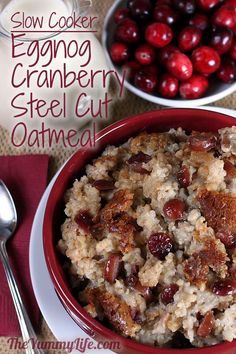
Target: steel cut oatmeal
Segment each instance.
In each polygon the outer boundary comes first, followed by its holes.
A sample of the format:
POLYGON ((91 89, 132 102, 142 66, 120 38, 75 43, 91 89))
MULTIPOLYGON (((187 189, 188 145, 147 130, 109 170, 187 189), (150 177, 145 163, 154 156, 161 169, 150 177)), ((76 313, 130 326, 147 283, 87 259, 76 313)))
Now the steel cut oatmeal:
POLYGON ((236 336, 236 153, 236 127, 222 129, 217 133, 205 133, 193 132, 189 135, 180 128, 176 130, 172 129, 167 133, 142 133, 120 146, 108 146, 101 156, 86 166, 86 174, 74 183, 73 187, 66 193, 66 219, 62 227, 62 237, 58 245, 61 252, 69 259, 70 277, 77 299, 90 315, 121 334, 143 343, 161 346, 191 345, 197 347, 213 345, 223 341, 232 341, 236 336))

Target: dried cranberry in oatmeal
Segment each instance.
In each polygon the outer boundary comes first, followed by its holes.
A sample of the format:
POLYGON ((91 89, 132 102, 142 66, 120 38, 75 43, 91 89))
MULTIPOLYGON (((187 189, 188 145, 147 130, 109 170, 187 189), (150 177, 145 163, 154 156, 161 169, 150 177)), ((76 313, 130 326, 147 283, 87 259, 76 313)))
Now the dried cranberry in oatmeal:
POLYGON ((181 220, 183 217, 184 213, 186 209, 186 205, 185 202, 179 199, 175 198, 176 199, 172 199, 166 202, 163 208, 163 212, 166 218, 170 219, 171 220, 181 220))
POLYGON ((225 161, 224 159, 224 169, 226 172, 225 180, 228 182, 229 182, 233 179, 236 178, 236 168, 231 161, 230 161, 226 159, 225 161))
POLYGON ((236 171, 236 126, 209 133, 194 132, 189 136, 181 128, 164 133, 151 133, 143 132, 119 146, 108 146, 102 154, 86 167, 86 175, 75 181, 73 186, 66 194, 66 220, 62 227, 62 237, 58 244, 58 248, 71 262, 73 273, 74 289, 77 281, 85 284, 85 289, 78 291, 78 300, 87 312, 98 321, 104 320, 116 332, 140 342, 156 346, 201 347, 236 339, 236 306, 235 302, 236 288, 236 171))
POLYGON ((180 169, 177 174, 177 179, 180 186, 180 187, 185 188, 186 188, 190 185, 191 181, 191 178, 189 168, 187 166, 183 165, 180 169))
POLYGON ((93 182, 93 186, 100 191, 109 191, 114 189, 115 188, 114 183, 113 181, 109 180, 97 180, 93 182))
POLYGON ((114 283, 116 279, 119 274, 121 267, 121 262, 122 258, 121 255, 117 254, 112 254, 107 261, 105 266, 104 273, 104 279, 111 283, 114 283))
POLYGON ((213 329, 214 324, 215 320, 214 316, 212 311, 208 311, 210 312, 207 312, 200 324, 197 331, 197 335, 202 337, 206 337, 210 334, 213 329))
POLYGON ((151 254, 161 260, 164 260, 165 258, 169 253, 174 251, 174 242, 172 238, 169 234, 160 232, 162 233, 160 233, 154 234, 149 237, 148 242, 148 247, 151 254))
POLYGON ((179 290, 179 286, 176 284, 169 284, 171 285, 166 285, 163 289, 160 296, 161 297, 161 301, 166 305, 173 302, 174 301, 174 297, 175 293, 179 290))
POLYGON ((217 144, 217 138, 216 134, 210 133, 205 133, 193 132, 189 139, 189 141, 190 149, 194 151, 209 151, 215 148, 217 144))

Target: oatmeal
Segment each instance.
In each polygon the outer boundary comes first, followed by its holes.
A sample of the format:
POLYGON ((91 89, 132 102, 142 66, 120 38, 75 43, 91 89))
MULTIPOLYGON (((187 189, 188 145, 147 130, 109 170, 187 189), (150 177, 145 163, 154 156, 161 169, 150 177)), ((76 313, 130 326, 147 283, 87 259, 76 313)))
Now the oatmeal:
POLYGON ((66 194, 65 221, 62 227, 62 237, 58 244, 59 251, 67 257, 78 301, 91 316, 99 321, 106 321, 112 329, 120 334, 140 342, 157 346, 175 347, 176 341, 196 347, 206 346, 236 339, 236 152, 235 147, 236 127, 222 129, 215 133, 205 133, 193 132, 189 136, 180 128, 176 130, 172 129, 167 133, 142 133, 120 146, 108 146, 100 157, 87 166, 85 175, 75 181, 73 186, 66 194))

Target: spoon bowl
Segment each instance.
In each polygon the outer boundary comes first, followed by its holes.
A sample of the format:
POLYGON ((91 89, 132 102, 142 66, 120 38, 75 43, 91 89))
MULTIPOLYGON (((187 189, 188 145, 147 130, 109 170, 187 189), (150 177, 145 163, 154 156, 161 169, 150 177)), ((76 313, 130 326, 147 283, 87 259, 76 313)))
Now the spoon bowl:
POLYGON ((14 202, 12 197, 8 189, 2 180, 0 180, 0 240, 7 239, 11 237, 15 230, 17 225, 17 214, 14 202))

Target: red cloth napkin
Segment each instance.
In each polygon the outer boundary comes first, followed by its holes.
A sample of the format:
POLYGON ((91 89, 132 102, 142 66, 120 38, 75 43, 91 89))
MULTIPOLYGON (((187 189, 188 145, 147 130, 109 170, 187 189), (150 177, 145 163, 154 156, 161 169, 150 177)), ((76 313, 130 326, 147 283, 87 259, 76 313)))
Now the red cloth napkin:
MULTIPOLYGON (((47 183, 48 163, 49 159, 47 155, 25 155, 23 156, 0 156, 0 177, 7 186, 11 193, 15 202, 18 216, 18 226, 14 236, 7 242, 7 248, 13 270, 15 276, 26 308, 35 330, 39 327, 40 319, 40 312, 33 291, 30 277, 29 264, 29 245, 30 235, 33 219, 38 205, 47 183)), ((7 283, 2 264, 0 263, 0 336, 20 336, 21 334, 14 306, 7 283)))

